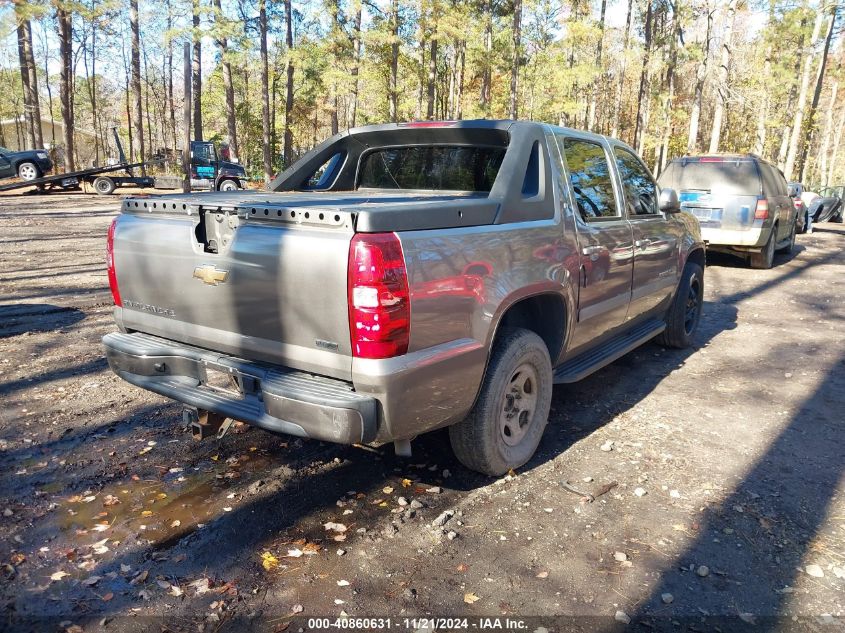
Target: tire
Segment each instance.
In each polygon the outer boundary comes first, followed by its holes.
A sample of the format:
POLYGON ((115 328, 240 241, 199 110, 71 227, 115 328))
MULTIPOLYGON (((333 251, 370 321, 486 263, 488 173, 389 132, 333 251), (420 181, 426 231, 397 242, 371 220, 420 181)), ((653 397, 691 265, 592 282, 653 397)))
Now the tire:
POLYGON ((749 259, 750 267, 754 269, 770 269, 773 265, 775 249, 775 241, 776 227, 773 228, 766 244, 760 253, 752 253, 749 259))
POLYGON ((93 187, 98 195, 110 195, 116 189, 116 185, 113 179, 104 176, 100 176, 95 179, 93 183, 93 187))
POLYGON ((20 179, 26 181, 34 180, 41 177, 41 173, 40 170, 36 164, 32 162, 27 161, 19 164, 17 172, 20 179))
POLYGON ((796 227, 797 222, 793 221, 791 231, 788 243, 777 251, 778 253, 787 254, 791 253, 793 250, 796 242, 797 226, 796 227))
POLYGON ((534 454, 547 424, 553 387, 552 369, 548 350, 542 339, 534 332, 519 328, 505 329, 497 335, 481 391, 474 407, 465 419, 449 428, 451 446, 459 461, 468 468, 487 475, 497 476, 524 465, 534 454))
POLYGON ((657 341, 663 346, 681 349, 690 347, 699 324, 703 305, 704 280, 702 267, 694 262, 687 262, 679 285, 670 307, 666 314, 666 329, 658 336, 657 341))
POLYGON ((218 189, 218 191, 235 191, 240 188, 237 181, 230 179, 225 179, 220 182, 218 189))

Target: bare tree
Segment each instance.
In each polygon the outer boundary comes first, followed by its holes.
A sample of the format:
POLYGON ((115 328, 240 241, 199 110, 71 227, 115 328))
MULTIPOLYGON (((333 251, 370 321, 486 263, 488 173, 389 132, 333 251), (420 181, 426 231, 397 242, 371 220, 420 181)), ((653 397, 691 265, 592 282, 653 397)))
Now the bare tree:
POLYGON ((43 148, 43 141, 41 123, 41 117, 36 70, 32 47, 32 36, 30 19, 26 12, 26 7, 22 0, 15 0, 15 15, 17 23, 17 38, 21 78, 24 100, 24 110, 27 138, 31 148, 43 148))
POLYGON ((514 0, 514 9, 512 32, 513 55, 512 60, 510 87, 510 102, 509 115, 512 120, 518 118, 518 93, 519 71, 521 52, 521 33, 522 11, 522 0, 514 0))
POLYGON ((64 168, 66 172, 74 172, 74 141, 73 82, 72 19, 71 12, 63 0, 56 0, 56 14, 58 26, 59 47, 61 68, 60 69, 60 94, 61 112, 63 124, 64 161, 64 168))
POLYGON ((202 96, 202 65, 201 61, 202 43, 202 35, 200 31, 200 6, 201 0, 192 0, 193 50, 191 75, 192 79, 193 119, 193 126, 194 140, 203 140, 202 110, 201 106, 202 96))
POLYGON ((816 17, 809 47, 805 53, 800 88, 798 95, 798 102, 795 112, 785 161, 784 174, 788 181, 792 179, 798 151, 800 137, 804 132, 803 127, 804 111, 806 107, 807 95, 809 88, 810 75, 815 57, 815 46, 819 37, 824 17, 824 13, 820 11, 816 17))
POLYGON ((217 34, 216 42, 220 50, 225 97, 226 107, 227 133, 232 157, 236 160, 240 153, 238 144, 234 90, 231 66, 228 50, 228 40, 225 32, 226 24, 224 17, 221 0, 213 0, 216 11, 215 19, 217 34))
POLYGON ((266 8, 266 0, 259 0, 259 22, 261 69, 261 82, 262 88, 261 92, 262 104, 262 129, 263 163, 265 183, 269 184, 272 179, 272 166, 270 129, 268 50, 267 40, 268 34, 268 20, 266 8))
MULTIPOLYGON (((145 161, 145 146, 143 124, 143 116, 141 82, 140 51, 140 38, 138 4, 138 0, 130 0, 130 8, 129 13, 131 33, 131 89, 132 93, 134 126, 131 130, 137 152, 138 161, 145 161)), ((145 174, 145 169, 143 165, 140 170, 145 174)))
POLYGON ((284 0, 284 4, 286 17, 286 46, 287 50, 286 69, 285 119, 283 146, 283 151, 284 167, 286 168, 291 164, 293 137, 291 125, 291 118, 293 109, 294 91, 293 37, 293 23, 292 0, 284 0))
POLYGON ((615 137, 619 137, 619 122, 621 115, 621 108, 626 70, 626 54, 630 37, 633 0, 628 0, 626 23, 623 41, 622 58, 620 66, 619 78, 616 87, 616 91, 613 108, 611 136, 615 137))
POLYGON ((638 154, 642 155, 645 134, 646 120, 646 109, 650 100, 648 99, 649 85, 649 69, 650 57, 653 39, 653 6, 654 0, 647 0, 647 8, 645 22, 645 35, 644 50, 640 80, 639 95, 634 135, 634 141, 636 150, 638 154))
POLYGON ((400 45, 399 34, 400 21, 399 10, 399 0, 391 0, 390 26, 391 36, 391 59, 389 81, 389 115, 392 122, 398 122, 398 81, 399 49, 400 45))
POLYGON ((352 47, 353 61, 353 65, 350 73, 353 81, 351 91, 352 95, 351 112, 351 126, 355 128, 357 116, 360 80, 359 75, 362 51, 362 37, 361 33, 362 25, 362 0, 355 0, 355 16, 353 26, 352 47))
POLYGON ((687 148, 687 153, 696 153, 698 149, 698 133, 703 96, 704 85, 708 75, 709 69, 709 63, 710 47, 712 35, 713 17, 715 10, 711 10, 708 3, 707 10, 707 23, 704 44, 703 56, 698 65, 691 112, 687 148))
POLYGON ((731 60, 732 40, 734 26, 737 7, 737 0, 730 0, 727 11, 721 49, 721 57, 719 69, 719 77, 716 102, 714 108, 714 114, 709 148, 709 152, 713 153, 718 151, 724 113, 727 105, 729 74, 731 60))

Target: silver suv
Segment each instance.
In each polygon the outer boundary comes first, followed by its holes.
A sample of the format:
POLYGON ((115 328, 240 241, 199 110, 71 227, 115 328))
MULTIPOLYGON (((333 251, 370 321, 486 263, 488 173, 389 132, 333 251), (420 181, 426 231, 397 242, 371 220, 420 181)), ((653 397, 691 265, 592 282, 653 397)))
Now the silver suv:
POLYGON ((692 214, 700 221, 702 236, 710 250, 727 252, 747 257, 752 268, 772 268, 775 252, 790 252, 794 246, 796 230, 796 213, 785 178, 776 166, 753 154, 688 156, 672 160, 659 179, 660 187, 675 189, 678 193, 682 209, 692 214))

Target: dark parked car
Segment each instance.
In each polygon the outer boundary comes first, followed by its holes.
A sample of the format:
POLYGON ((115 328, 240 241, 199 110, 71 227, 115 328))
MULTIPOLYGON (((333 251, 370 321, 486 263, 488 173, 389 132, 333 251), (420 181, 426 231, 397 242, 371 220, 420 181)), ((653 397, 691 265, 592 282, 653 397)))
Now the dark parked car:
POLYGON ((845 214, 845 205, 842 200, 845 199, 845 185, 840 185, 823 188, 819 193, 820 197, 814 200, 810 206, 809 212, 812 216, 814 222, 822 222, 829 221, 843 223, 843 214, 845 214))
POLYGON ((802 234, 806 233, 810 224, 809 211, 808 207, 802 199, 802 195, 805 191, 803 184, 799 182, 788 182, 788 191, 789 195, 793 200, 793 204, 796 211, 796 218, 797 232, 802 234))
POLYGON ((794 245, 797 228, 795 207, 789 195, 786 180, 776 166, 753 154, 688 156, 672 160, 659 179, 660 186, 678 191, 682 209, 699 218, 702 235, 709 249, 747 256, 752 268, 772 268, 775 251, 790 252, 794 245))
POLYGON ((13 151, 0 146, 0 178, 9 178, 17 176, 23 180, 34 180, 43 176, 52 170, 53 164, 46 150, 41 149, 33 150, 13 151))

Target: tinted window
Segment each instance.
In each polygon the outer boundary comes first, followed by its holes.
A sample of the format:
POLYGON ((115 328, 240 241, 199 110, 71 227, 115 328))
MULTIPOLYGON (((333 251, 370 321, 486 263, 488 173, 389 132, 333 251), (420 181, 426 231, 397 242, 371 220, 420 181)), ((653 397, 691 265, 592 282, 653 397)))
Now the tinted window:
POLYGON ((332 184, 345 157, 345 153, 338 152, 331 157, 312 174, 308 179, 304 187, 306 189, 323 189, 327 188, 332 184))
POLYGON ((583 218, 615 217, 619 215, 616 204, 608 162, 603 148, 596 143, 569 138, 564 138, 563 143, 564 155, 569 175, 570 182, 578 209, 583 218))
POLYGON ((713 159, 703 162, 696 160, 679 159, 671 162, 659 179, 660 185, 680 192, 693 190, 734 195, 759 195, 761 191, 760 178, 755 164, 750 160, 713 159))
POLYGON ((622 183, 627 209, 630 216, 659 214, 657 188, 654 181, 646 168, 634 155, 627 151, 615 147, 616 162, 622 183))
POLYGON ((490 192, 505 153, 505 148, 434 146, 415 146, 379 149, 364 155, 360 166, 358 188, 441 190, 490 192))

